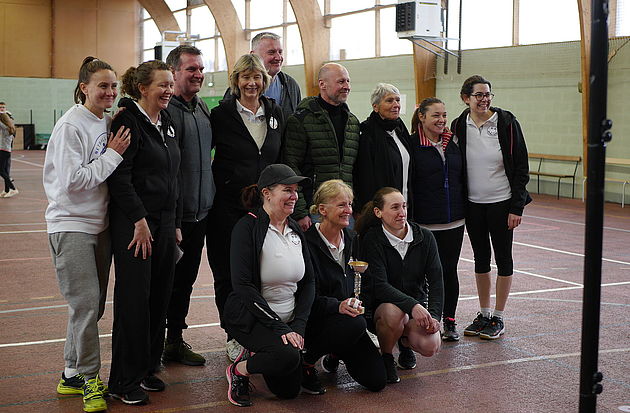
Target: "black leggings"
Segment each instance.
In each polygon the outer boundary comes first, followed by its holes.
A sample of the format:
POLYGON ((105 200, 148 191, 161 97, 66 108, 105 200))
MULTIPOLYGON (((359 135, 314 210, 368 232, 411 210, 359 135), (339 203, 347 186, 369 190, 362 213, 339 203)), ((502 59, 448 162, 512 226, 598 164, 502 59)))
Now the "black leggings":
POLYGON ((512 245, 513 231, 508 229, 508 218, 511 200, 508 200, 496 203, 482 204, 469 202, 466 220, 466 227, 474 254, 475 272, 479 274, 490 272, 491 252, 490 241, 494 252, 498 276, 511 276, 513 272, 512 245))
POLYGON ((0 175, 4 180, 4 192, 9 192, 10 189, 16 189, 12 182, 10 176, 10 162, 11 152, 4 151, 0 150, 0 175))
POLYGON ((383 362, 379 352, 366 332, 366 322, 363 316, 352 317, 342 314, 331 314, 319 318, 315 321, 309 321, 306 331, 305 344, 307 351, 305 357, 307 361, 315 361, 325 354, 331 353, 343 360, 351 377, 358 383, 372 391, 379 391, 385 387, 386 374, 383 362))
POLYGON ((459 285, 457 269, 459 259, 462 245, 464 230, 464 225, 453 229, 436 231, 432 231, 437 243, 440 260, 442 266, 444 287, 444 301, 443 316, 446 318, 455 318, 459 294, 459 285))
POLYGON ((247 371, 251 374, 262 374, 269 390, 278 397, 285 399, 295 398, 300 393, 302 375, 300 350, 289 344, 284 344, 280 336, 257 321, 249 333, 245 333, 235 328, 230 328, 229 320, 226 320, 225 326, 228 334, 234 338, 247 349, 256 353, 247 360, 247 371))

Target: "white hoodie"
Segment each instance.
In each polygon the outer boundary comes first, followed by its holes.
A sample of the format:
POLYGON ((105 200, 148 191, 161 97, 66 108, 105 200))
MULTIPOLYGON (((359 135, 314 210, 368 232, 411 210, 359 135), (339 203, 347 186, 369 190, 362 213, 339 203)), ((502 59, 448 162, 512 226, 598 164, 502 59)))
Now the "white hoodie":
POLYGON ((122 156, 112 149, 107 147, 108 139, 108 132, 112 119, 107 115, 100 119, 81 104, 77 104, 69 109, 59 120, 55 126, 48 143, 43 172, 44 189, 49 203, 45 215, 48 233, 65 232, 79 232, 91 234, 97 234, 105 230, 108 226, 107 210, 109 198, 108 188, 105 181, 122 161, 122 156))

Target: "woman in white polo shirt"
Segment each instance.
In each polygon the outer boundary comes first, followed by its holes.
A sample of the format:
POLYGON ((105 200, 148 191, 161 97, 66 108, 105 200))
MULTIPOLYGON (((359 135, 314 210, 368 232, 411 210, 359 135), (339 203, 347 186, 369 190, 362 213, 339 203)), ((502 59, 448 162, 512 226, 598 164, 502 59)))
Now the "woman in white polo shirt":
POLYGON ((521 128, 513 113, 491 106, 493 95, 489 81, 478 75, 474 75, 465 80, 460 95, 468 107, 452 124, 451 129, 459 139, 464 161, 464 168, 467 178, 468 200, 466 218, 466 228, 473 248, 475 264, 475 275, 480 305, 480 310, 473 322, 464 331, 465 335, 477 335, 484 339, 497 339, 505 332, 503 313, 511 287, 513 270, 512 249, 513 230, 520 224, 524 206, 531 201, 525 186, 529 179, 527 148, 521 128), (490 301, 491 285, 490 270, 491 242, 497 267, 495 311, 491 313, 490 301))
POLYGON ((233 290, 227 298, 224 310, 225 331, 245 348, 225 371, 228 382, 228 400, 236 406, 250 406, 252 402, 249 397, 249 374, 262 374, 269 390, 277 396, 286 399, 296 397, 300 391, 302 370, 300 352, 304 347, 305 330, 315 291, 313 272, 309 252, 305 238, 298 224, 291 217, 298 197, 297 192, 298 184, 309 179, 297 175, 288 166, 281 164, 271 164, 262 171, 257 183, 243 189, 243 205, 251 211, 238 221, 231 235, 230 262, 231 278, 233 290))

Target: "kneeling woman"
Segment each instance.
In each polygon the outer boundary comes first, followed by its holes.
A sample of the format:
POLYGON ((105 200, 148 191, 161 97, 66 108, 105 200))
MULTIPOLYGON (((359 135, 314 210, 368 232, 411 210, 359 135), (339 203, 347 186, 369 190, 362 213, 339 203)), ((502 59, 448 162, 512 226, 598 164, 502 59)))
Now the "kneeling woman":
POLYGON ((364 284, 368 287, 363 296, 368 316, 371 314, 380 345, 388 383, 395 383, 399 381, 392 352, 397 341, 401 339, 402 345, 398 361, 399 365, 415 367, 415 351, 426 357, 434 355, 440 348, 440 321, 443 304, 443 289, 442 272, 436 242, 431 232, 415 223, 407 221, 407 207, 403 195, 396 188, 386 187, 377 191, 372 201, 365 206, 356 227, 361 239, 360 258, 370 264, 364 276, 364 284))
POLYGON ((355 235, 347 229, 352 213, 353 192, 351 188, 340 180, 331 180, 322 183, 314 195, 314 204, 309 212, 321 215, 321 222, 310 227, 306 234, 316 279, 317 292, 308 322, 305 337, 307 350, 304 356, 304 373, 302 387, 305 392, 320 394, 323 390, 317 378, 313 365, 321 357, 325 355, 322 365, 326 372, 336 372, 339 360, 343 360, 351 377, 371 391, 380 391, 385 385, 385 370, 378 350, 369 337, 366 331, 366 322, 361 313, 362 307, 356 308, 353 302, 354 273, 348 263, 351 259, 355 235))
POLYGON ((309 179, 297 175, 287 165, 271 164, 263 170, 256 184, 243 189, 243 204, 250 210, 259 205, 262 197, 262 207, 241 218, 232 231, 230 257, 232 284, 233 290, 226 300, 224 321, 227 333, 246 348, 227 369, 226 374, 229 385, 228 398, 231 403, 238 406, 250 406, 249 389, 249 374, 262 374, 270 391, 280 398, 294 398, 299 394, 301 383, 301 359, 300 352, 304 347, 304 334, 315 291, 313 272, 307 245, 299 226, 290 216, 296 204, 298 184, 309 179))

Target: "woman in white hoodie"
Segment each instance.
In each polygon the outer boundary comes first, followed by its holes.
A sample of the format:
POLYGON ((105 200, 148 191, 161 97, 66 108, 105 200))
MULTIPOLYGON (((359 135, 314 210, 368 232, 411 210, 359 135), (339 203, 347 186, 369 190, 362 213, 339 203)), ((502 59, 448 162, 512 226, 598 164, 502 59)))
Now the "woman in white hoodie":
POLYGON ((82 63, 74 96, 76 104, 61 117, 53 129, 46 153, 43 178, 45 191, 49 202, 45 215, 50 248, 61 292, 68 303, 68 326, 64 352, 65 368, 56 390, 62 394, 83 394, 84 410, 90 412, 101 411, 107 408, 103 395, 107 390, 98 376, 100 365, 100 354, 97 322, 103 314, 111 259, 107 211, 109 196, 105 181, 123 159, 121 155, 130 144, 129 130, 121 127, 114 135, 108 131, 112 120, 106 111, 113 106, 118 86, 115 72, 110 65, 93 57, 86 57, 82 63))

